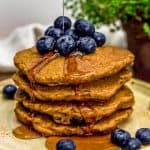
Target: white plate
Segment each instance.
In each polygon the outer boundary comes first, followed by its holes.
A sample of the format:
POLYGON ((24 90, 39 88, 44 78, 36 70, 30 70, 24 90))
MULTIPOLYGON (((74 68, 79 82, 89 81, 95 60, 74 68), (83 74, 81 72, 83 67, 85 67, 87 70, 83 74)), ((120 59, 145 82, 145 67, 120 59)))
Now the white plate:
MULTIPOLYGON (((45 138, 42 138, 30 140, 23 140, 15 138, 12 134, 12 130, 19 125, 19 122, 16 120, 14 112, 15 102, 16 101, 6 100, 2 97, 2 90, 3 86, 9 83, 12 83, 12 80, 6 80, 1 82, 0 83, 0 150, 46 150, 45 145, 45 138)), ((149 107, 150 99, 150 85, 141 81, 133 79, 128 83, 128 85, 132 90, 134 93, 136 102, 134 107, 134 111, 132 115, 129 120, 120 125, 120 127, 125 129, 127 130, 134 136, 135 133, 137 129, 144 127, 149 127, 150 129, 150 111, 149 107)), ((150 150, 150 146, 145 146, 141 148, 143 149, 141 150, 150 150)))

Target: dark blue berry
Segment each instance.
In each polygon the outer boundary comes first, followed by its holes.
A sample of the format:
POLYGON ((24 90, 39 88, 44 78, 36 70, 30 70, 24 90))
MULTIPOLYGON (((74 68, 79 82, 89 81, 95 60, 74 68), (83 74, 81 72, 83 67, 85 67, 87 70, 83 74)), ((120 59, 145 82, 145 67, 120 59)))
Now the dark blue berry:
POLYGON ((41 38, 37 41, 36 45, 37 49, 40 54, 45 54, 49 52, 54 50, 55 44, 56 42, 54 38, 49 36, 45 36, 41 38))
POLYGON ((71 125, 76 126, 81 125, 85 125, 85 121, 84 118, 78 117, 79 116, 75 116, 70 119, 71 125))
POLYGON ((80 19, 76 21, 74 26, 76 31, 78 35, 83 36, 93 36, 95 31, 95 28, 93 24, 92 25, 89 21, 82 19, 80 19))
POLYGON ((87 54, 93 53, 96 49, 97 45, 94 39, 90 37, 81 37, 77 42, 77 44, 78 50, 87 54))
POLYGON ((97 46, 101 46, 105 43, 106 39, 105 40, 105 35, 99 32, 95 32, 93 36, 97 44, 97 46))
POLYGON ((3 89, 3 96, 8 99, 13 99, 17 89, 15 85, 9 84, 10 85, 6 85, 3 89))
POLYGON ((142 144, 140 140, 136 138, 132 138, 128 141, 127 145, 122 149, 125 150, 139 150, 142 144))
POLYGON ((73 51, 75 50, 75 48, 76 44, 74 39, 70 36, 69 35, 65 35, 61 37, 57 40, 57 45, 58 53, 59 51, 60 55, 65 56, 69 54, 73 51))
POLYGON ((66 30, 71 28, 72 24, 71 20, 67 17, 65 16, 61 16, 57 18, 54 22, 54 27, 57 28, 62 29, 63 31, 63 27, 64 27, 64 29, 65 32, 66 30), (64 24, 64 26, 63 26, 63 22, 64 24))
POLYGON ((117 129, 112 133, 111 138, 112 142, 117 145, 123 147, 125 147, 131 138, 131 135, 126 131, 121 129, 117 129))
POLYGON ((76 148, 76 147, 75 143, 71 140, 65 139, 67 140, 63 139, 65 140, 61 140, 57 143, 56 148, 56 150, 75 150, 76 148))
POLYGON ((143 128, 139 129, 136 133, 136 138, 138 138, 142 143, 143 144, 150 144, 150 128, 143 128))
POLYGON ((69 30, 65 31, 65 35, 69 35, 73 37, 72 38, 75 40, 78 40, 79 38, 75 31, 76 30, 71 29, 67 29, 69 30))
POLYGON ((58 28, 53 28, 55 27, 52 26, 48 27, 48 28, 45 32, 46 37, 47 36, 50 36, 56 39, 56 40, 62 36, 63 35, 63 31, 62 30, 58 28))

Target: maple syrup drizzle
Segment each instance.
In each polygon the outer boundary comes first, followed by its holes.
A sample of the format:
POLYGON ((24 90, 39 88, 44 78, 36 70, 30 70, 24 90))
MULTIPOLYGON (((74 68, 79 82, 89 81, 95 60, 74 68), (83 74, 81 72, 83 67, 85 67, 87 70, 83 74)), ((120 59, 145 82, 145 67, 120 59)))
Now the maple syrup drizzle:
POLYGON ((95 69, 95 67, 94 63, 93 63, 88 60, 83 60, 83 56, 79 55, 72 55, 71 57, 71 55, 68 57, 66 57, 65 62, 65 75, 68 76, 80 76, 85 75, 95 69))
MULTIPOLYGON (((78 54, 74 53, 72 53, 67 57, 65 57, 64 68, 64 75, 66 80, 69 79, 74 79, 75 76, 75 79, 78 75, 78 77, 83 76, 84 76, 91 71, 91 68, 94 68, 94 65, 90 62, 87 60, 82 60, 83 55, 76 53, 78 54)), ((74 90, 75 94, 75 95, 78 99, 83 98, 83 95, 85 95, 89 94, 91 92, 87 90, 81 91, 79 89, 78 82, 76 83, 74 82, 75 85, 72 85, 72 89, 74 90), (83 93, 84 91, 84 94, 83 93)))
POLYGON ((37 73, 46 65, 50 62, 55 59, 59 56, 60 56, 58 52, 51 52, 45 55, 41 58, 33 65, 31 69, 28 70, 30 71, 28 71, 30 75, 30 80, 34 82, 34 78, 36 73, 37 73))
POLYGON ((64 7, 65 7, 64 4, 64 0, 63 0, 63 4, 62 8, 63 8, 63 13, 62 11, 63 15, 63 33, 65 29, 64 26, 64 15, 65 11, 64 13, 65 8, 64 7))
POLYGON ((35 139, 41 137, 41 135, 36 131, 32 128, 24 125, 22 125, 18 127, 13 130, 13 134, 16 138, 25 139, 35 139))
POLYGON ((39 72, 40 72, 41 69, 50 62, 55 59, 59 56, 60 56, 58 52, 49 52, 49 53, 45 55, 36 62, 28 72, 29 72, 30 83, 31 91, 31 100, 34 101, 35 101, 34 91, 36 90, 35 81, 35 74, 39 72))
POLYGON ((49 149, 47 150, 52 150, 56 149, 56 145, 59 140, 66 139, 70 139, 74 141, 76 145, 76 149, 79 150, 101 150, 99 149, 104 150, 117 150, 121 149, 113 144, 112 144, 111 140, 110 135, 105 135, 103 136, 97 136, 81 137, 74 137, 76 136, 70 137, 49 137, 46 141, 45 146, 49 149))

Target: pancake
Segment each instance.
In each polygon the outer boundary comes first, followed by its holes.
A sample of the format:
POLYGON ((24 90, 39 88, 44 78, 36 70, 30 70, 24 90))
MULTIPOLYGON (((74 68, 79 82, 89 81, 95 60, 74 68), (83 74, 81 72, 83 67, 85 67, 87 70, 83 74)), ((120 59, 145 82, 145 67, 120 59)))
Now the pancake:
POLYGON ((30 111, 40 112, 40 113, 49 115, 52 117, 53 121, 59 124, 70 125, 74 125, 93 124, 95 123, 104 117, 108 116, 117 111, 123 109, 129 108, 133 106, 134 102, 134 98, 132 93, 128 88, 124 87, 123 88, 119 90, 117 94, 110 99, 109 101, 104 103, 104 104, 96 102, 82 102, 78 103, 72 102, 56 102, 46 103, 38 101, 36 101, 32 102, 32 101, 24 97, 24 95, 18 95, 18 98, 16 95, 16 99, 21 102, 24 107, 29 109, 30 111))
POLYGON ((67 135, 69 136, 74 135, 82 136, 89 135, 94 135, 94 134, 110 132, 112 130, 117 127, 117 125, 128 118, 132 112, 132 108, 127 109, 118 111, 111 115, 112 116, 107 117, 100 121, 95 124, 90 125, 86 126, 75 126, 59 125, 55 123, 48 117, 40 114, 32 115, 27 111, 20 105, 18 105, 15 110, 16 115, 19 121, 20 121, 23 123, 31 126, 40 133, 45 136, 60 135, 58 136, 67 135))
POLYGON ((134 59, 134 57, 132 53, 126 50, 119 48, 111 46, 104 46, 102 47, 98 47, 94 53, 87 55, 74 55, 66 57, 59 56, 59 54, 57 53, 52 53, 52 52, 46 55, 42 56, 38 53, 35 47, 21 51, 16 54, 14 58, 14 62, 16 66, 21 72, 27 76, 30 81, 39 83, 53 86, 57 85, 80 84, 106 77, 110 76, 118 72, 127 66, 133 63, 134 59))
POLYGON ((110 77, 107 77, 103 79, 100 79, 96 81, 88 83, 86 83, 74 86, 66 85, 67 86, 62 85, 58 86, 46 86, 38 84, 35 83, 32 87, 28 80, 19 74, 15 74, 13 77, 14 82, 19 86, 19 88, 23 90, 30 95, 31 98, 36 98, 40 100, 47 101, 60 101, 64 100, 66 101, 70 101, 74 100, 79 101, 100 100, 98 101, 105 100, 106 100, 113 96, 117 91, 119 89, 131 78, 132 74, 131 72, 125 69, 120 72, 110 77))

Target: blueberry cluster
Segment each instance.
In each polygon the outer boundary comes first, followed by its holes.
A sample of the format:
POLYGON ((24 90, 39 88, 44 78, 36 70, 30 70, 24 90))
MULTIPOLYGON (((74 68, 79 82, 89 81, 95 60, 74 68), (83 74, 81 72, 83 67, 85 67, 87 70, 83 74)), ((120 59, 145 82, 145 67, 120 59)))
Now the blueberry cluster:
POLYGON ((142 128, 138 130, 137 129, 136 136, 135 138, 131 138, 131 137, 130 133, 126 131, 121 129, 117 129, 112 133, 111 138, 112 142, 117 145, 121 147, 122 149, 123 150, 136 150, 140 149, 141 145, 144 144, 142 145, 150 144, 150 128, 142 128))
POLYGON ((68 17, 64 16, 60 16, 54 21, 54 25, 47 28, 46 32, 45 30, 45 35, 38 40, 36 44, 37 49, 40 54, 42 55, 54 50, 57 49, 60 54, 60 55, 65 56, 69 54, 74 51, 80 51, 86 54, 89 54, 95 51, 97 46, 102 46, 105 42, 105 38, 104 34, 97 32, 95 32, 95 28, 93 24, 92 25, 89 21, 82 19, 80 19, 75 22, 74 27, 75 28, 71 29, 72 25, 72 23, 70 19, 68 17))

